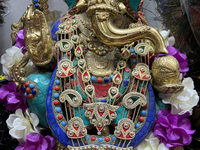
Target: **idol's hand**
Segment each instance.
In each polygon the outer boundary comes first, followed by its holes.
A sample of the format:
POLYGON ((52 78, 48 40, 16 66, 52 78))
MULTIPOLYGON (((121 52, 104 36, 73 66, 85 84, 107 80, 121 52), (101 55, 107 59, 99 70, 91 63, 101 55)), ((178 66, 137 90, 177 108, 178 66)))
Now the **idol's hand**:
POLYGON ((31 59, 35 65, 40 66, 46 65, 46 64, 50 62, 53 56, 52 41, 49 28, 45 17, 44 13, 37 9, 33 6, 30 6, 25 20, 26 24, 25 25, 25 45, 27 50, 29 54, 31 59))

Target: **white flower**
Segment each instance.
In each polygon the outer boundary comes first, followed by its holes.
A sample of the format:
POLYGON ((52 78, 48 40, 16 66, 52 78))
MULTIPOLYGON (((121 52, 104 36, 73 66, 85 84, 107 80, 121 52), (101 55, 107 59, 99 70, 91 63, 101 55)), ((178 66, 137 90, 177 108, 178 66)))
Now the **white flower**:
MULTIPOLYGON (((10 72, 11 67, 16 64, 20 62, 22 59, 23 55, 22 50, 15 46, 11 47, 11 48, 6 50, 6 53, 1 56, 1 63, 3 67, 3 72, 5 76, 5 77, 7 80, 11 80, 9 70, 10 72)), ((36 69, 34 65, 30 59, 28 63, 24 68, 26 70, 26 74, 27 76, 35 71, 36 71, 36 69)))
POLYGON ((25 114, 23 114, 21 109, 17 109, 15 112, 15 114, 10 114, 8 119, 6 121, 7 125, 9 129, 9 134, 14 138, 18 140, 19 142, 24 143, 26 139, 26 136, 30 133, 34 133, 32 132, 39 133, 40 129, 37 127, 39 123, 39 121, 38 117, 34 113, 30 113, 29 109, 26 109, 26 110, 25 114))
POLYGON ((152 134, 154 133, 151 133, 148 139, 143 140, 142 144, 141 142, 140 144, 137 148, 137 150, 168 150, 170 149, 163 144, 164 143, 159 144, 159 139, 152 134))
POLYGON ((193 80, 189 77, 187 78, 186 78, 182 81, 182 85, 184 85, 184 90, 177 93, 173 93, 169 94, 159 93, 159 97, 162 98, 163 103, 167 104, 171 104, 171 113, 173 114, 177 114, 181 115, 189 111, 192 116, 192 108, 197 105, 198 101, 199 101, 199 97, 196 91, 195 89, 194 91, 194 85, 193 80))
POLYGON ((175 40, 174 36, 169 37, 170 31, 171 30, 163 30, 162 27, 157 27, 157 28, 159 32, 162 36, 165 43, 166 48, 168 46, 173 46, 175 44, 175 40))

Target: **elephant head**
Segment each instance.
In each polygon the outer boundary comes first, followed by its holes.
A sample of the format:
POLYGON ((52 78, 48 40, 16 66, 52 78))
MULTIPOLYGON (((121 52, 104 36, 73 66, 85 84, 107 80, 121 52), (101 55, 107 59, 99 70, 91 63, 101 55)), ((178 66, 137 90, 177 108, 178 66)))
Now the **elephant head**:
POLYGON ((113 22, 119 14, 123 14, 127 13, 127 11, 125 5, 119 0, 79 0, 79 1, 76 6, 76 7, 79 12, 86 9, 86 13, 91 22, 93 30, 99 40, 103 43, 110 46, 122 46, 126 44, 131 43, 140 39, 147 39, 151 41, 154 45, 155 50, 155 54, 162 53, 168 53, 168 52, 163 41, 162 37, 159 33, 155 28, 149 26, 143 25, 137 27, 124 29, 120 29, 115 26, 113 22))

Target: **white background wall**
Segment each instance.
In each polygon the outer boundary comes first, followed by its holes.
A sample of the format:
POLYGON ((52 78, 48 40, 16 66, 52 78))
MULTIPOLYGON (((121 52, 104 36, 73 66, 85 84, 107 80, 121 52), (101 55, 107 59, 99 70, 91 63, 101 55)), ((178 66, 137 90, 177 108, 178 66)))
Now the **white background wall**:
MULTIPOLYGON (((9 9, 12 11, 7 15, 6 15, 4 19, 5 23, 0 27, 0 56, 4 53, 6 49, 10 48, 12 46, 12 42, 10 37, 11 31, 11 24, 13 23, 17 23, 18 21, 26 10, 28 5, 32 3, 32 0, 7 0, 6 2, 8 3, 9 9)), ((155 27, 159 25, 158 22, 152 20, 155 18, 155 4, 154 3, 152 0, 145 0, 144 3, 143 7, 145 8, 144 11, 150 25, 155 27), (153 11, 154 13, 154 14, 153 14, 147 10, 153 11)), ((59 10, 63 12, 64 13, 66 12, 68 8, 65 2, 62 1, 64 0, 48 0, 49 8, 49 10, 59 10)), ((2 73, 1 66, 0 64, 0 74, 2 73)))

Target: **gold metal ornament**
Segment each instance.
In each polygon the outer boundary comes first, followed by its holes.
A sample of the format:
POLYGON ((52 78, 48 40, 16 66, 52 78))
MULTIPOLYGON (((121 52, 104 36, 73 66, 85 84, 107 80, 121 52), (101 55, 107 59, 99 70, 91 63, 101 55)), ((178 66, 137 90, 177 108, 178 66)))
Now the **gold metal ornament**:
POLYGON ((152 65, 152 75, 153 79, 152 82, 153 86, 157 91, 165 93, 175 93, 179 91, 183 90, 184 86, 181 84, 180 73, 180 69, 179 64, 176 58, 172 57, 174 56, 166 55, 168 56, 161 56, 155 59, 152 65))

